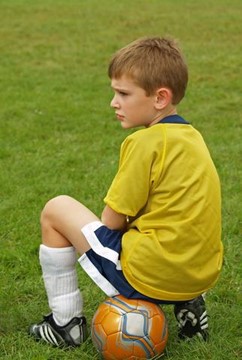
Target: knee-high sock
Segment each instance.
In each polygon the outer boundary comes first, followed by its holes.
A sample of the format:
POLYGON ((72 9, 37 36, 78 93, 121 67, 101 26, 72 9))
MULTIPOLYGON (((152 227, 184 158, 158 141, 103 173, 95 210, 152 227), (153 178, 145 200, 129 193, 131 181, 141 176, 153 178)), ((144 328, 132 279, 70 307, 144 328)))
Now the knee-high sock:
POLYGON ((75 267, 77 259, 76 258, 76 252, 73 247, 61 248, 51 248, 41 244, 39 253, 40 263, 42 268, 43 278, 47 294, 49 305, 56 323, 61 326, 65 325, 74 317, 82 315, 83 305, 82 296, 78 287, 77 275, 75 267))

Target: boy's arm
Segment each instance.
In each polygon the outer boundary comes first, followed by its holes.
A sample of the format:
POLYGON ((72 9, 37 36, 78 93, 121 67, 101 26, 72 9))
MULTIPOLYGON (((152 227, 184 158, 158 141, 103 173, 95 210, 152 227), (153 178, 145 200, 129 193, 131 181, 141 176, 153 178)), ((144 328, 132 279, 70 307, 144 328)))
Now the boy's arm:
POLYGON ((127 216, 123 214, 118 213, 111 208, 107 205, 106 205, 102 213, 101 220, 107 227, 113 230, 117 230, 126 231, 127 225, 127 216))

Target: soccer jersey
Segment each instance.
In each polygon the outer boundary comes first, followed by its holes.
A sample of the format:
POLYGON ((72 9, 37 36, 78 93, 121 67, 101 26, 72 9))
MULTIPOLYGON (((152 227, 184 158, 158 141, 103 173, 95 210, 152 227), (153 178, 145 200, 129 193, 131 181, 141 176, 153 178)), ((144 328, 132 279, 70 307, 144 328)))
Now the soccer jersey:
POLYGON ((193 298, 206 291, 215 284, 221 269, 223 249, 221 241, 221 199, 219 178, 208 150, 200 133, 178 115, 173 115, 152 126, 135 132, 126 138, 121 147, 119 167, 116 175, 104 200, 107 205, 117 212, 131 217, 128 229, 124 234, 122 240, 121 264, 124 275, 130 284, 139 292, 153 298, 167 300, 185 300, 193 298))

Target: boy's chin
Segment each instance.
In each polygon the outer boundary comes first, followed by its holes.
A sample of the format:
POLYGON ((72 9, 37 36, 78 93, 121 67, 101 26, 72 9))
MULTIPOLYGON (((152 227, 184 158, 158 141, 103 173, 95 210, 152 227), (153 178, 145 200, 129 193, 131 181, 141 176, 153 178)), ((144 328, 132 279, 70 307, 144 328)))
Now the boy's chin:
POLYGON ((121 127, 124 129, 130 129, 141 126, 142 125, 137 125, 124 122, 121 122, 121 127))
POLYGON ((124 122, 121 122, 121 126, 123 129, 127 129, 132 128, 131 124, 128 124, 124 122))

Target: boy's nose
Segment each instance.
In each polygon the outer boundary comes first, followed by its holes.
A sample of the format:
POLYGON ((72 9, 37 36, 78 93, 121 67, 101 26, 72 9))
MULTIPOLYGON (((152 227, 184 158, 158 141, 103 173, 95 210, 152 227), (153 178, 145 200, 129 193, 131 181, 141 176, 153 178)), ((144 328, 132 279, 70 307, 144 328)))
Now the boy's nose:
POLYGON ((111 101, 110 106, 113 108, 118 108, 119 106, 117 102, 116 97, 114 96, 111 101))

